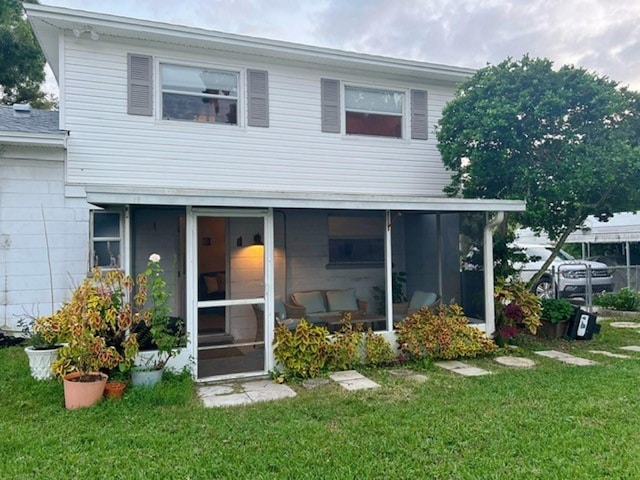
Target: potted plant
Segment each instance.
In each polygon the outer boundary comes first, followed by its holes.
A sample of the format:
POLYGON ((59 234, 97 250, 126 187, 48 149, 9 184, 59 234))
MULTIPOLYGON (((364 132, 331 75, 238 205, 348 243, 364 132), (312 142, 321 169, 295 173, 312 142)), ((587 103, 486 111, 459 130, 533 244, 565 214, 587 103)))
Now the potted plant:
MULTIPOLYGON (((134 283, 132 279, 119 270, 112 270, 103 274, 101 269, 97 268, 92 271, 92 277, 86 279, 72 294, 71 300, 65 302, 59 310, 49 317, 42 317, 37 320, 35 327, 47 340, 55 336, 67 343, 59 349, 58 358, 54 363, 52 368, 55 375, 63 379, 65 400, 65 406, 69 409, 91 406, 102 397, 108 375, 102 372, 114 368, 125 368, 130 365, 138 351, 137 336, 129 332, 131 326, 140 318, 140 313, 134 313, 129 299, 134 283)), ((136 296, 135 304, 141 306, 144 302, 144 295, 136 296)))
POLYGON ((124 369, 117 368, 113 369, 109 372, 109 377, 105 386, 104 393, 105 398, 117 398, 122 397, 126 388, 128 374, 130 373, 128 368, 124 369))
POLYGON ((34 379, 39 380, 48 380, 53 378, 53 374, 51 368, 58 355, 58 349, 62 346, 58 341, 57 336, 52 336, 48 342, 42 333, 34 329, 35 320, 20 319, 19 323, 26 338, 27 345, 24 350, 28 357, 31 374, 34 379))
POLYGON ((518 328, 524 328, 534 335, 540 325, 541 306, 540 299, 528 289, 524 282, 514 281, 510 282, 504 279, 498 279, 494 290, 496 330, 493 335, 494 340, 501 348, 518 334, 518 328))
POLYGON ((555 339, 562 337, 566 332, 568 324, 576 311, 569 301, 562 299, 541 299, 542 309, 541 318, 542 324, 541 331, 543 335, 555 339))
POLYGON ((138 285, 149 303, 142 318, 143 322, 136 324, 136 330, 142 335, 149 336, 151 342, 157 350, 150 354, 140 355, 132 372, 132 384, 139 386, 153 386, 159 382, 168 360, 178 354, 184 338, 184 324, 181 319, 170 316, 171 310, 169 303, 170 296, 163 275, 163 270, 160 264, 161 256, 154 253, 149 258, 145 272, 137 276, 138 285))
MULTIPOLYGON (((408 302, 406 295, 406 273, 403 271, 392 273, 392 294, 393 312, 405 314, 407 312, 408 302)), ((386 292, 384 287, 372 287, 373 295, 376 302, 378 314, 385 314, 386 296, 386 292)))

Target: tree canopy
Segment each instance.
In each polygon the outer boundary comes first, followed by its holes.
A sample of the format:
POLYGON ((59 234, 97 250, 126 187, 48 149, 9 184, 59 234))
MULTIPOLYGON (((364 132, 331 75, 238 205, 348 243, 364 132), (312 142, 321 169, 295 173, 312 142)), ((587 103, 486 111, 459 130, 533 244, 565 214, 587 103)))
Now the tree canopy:
MULTIPOLYGON (((23 13, 22 3, 17 0, 0 0, 0 103, 4 104, 23 103, 28 102, 38 109, 48 107, 52 104, 45 99, 45 95, 39 88, 45 77, 44 71, 45 59, 43 54, 23 13)), ((27 0, 27 3, 38 3, 37 0, 27 0)))
POLYGON ((551 60, 525 57, 519 60, 508 59, 497 65, 480 69, 457 89, 455 98, 445 106, 437 131, 439 147, 445 167, 453 173, 451 182, 444 190, 449 195, 470 198, 525 199, 528 210, 517 218, 520 224, 537 232, 545 231, 550 238, 558 241, 558 251, 567 236, 584 222, 588 215, 594 215, 606 221, 614 212, 637 210, 640 206, 640 95, 605 77, 571 66, 564 66, 554 70, 551 60))

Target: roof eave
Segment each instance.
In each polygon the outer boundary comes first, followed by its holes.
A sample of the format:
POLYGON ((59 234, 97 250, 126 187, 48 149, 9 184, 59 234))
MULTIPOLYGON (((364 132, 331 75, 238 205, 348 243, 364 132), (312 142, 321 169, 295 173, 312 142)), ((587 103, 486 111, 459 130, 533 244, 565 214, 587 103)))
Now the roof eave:
POLYGON ((67 148, 67 142, 68 134, 65 132, 49 134, 45 133, 19 132, 10 132, 0 131, 0 145, 23 146, 56 147, 63 148, 67 148))
POLYGON ((218 49, 231 49, 249 54, 262 55, 291 60, 328 64, 333 66, 352 67, 357 65, 361 68, 370 70, 399 72, 431 78, 442 81, 460 82, 474 74, 474 69, 357 53, 280 41, 226 33, 164 23, 35 4, 24 4, 25 10, 40 42, 46 48, 45 53, 51 63, 58 60, 58 40, 51 29, 62 31, 89 26, 99 34, 127 37, 149 41, 162 41, 179 45, 218 49))

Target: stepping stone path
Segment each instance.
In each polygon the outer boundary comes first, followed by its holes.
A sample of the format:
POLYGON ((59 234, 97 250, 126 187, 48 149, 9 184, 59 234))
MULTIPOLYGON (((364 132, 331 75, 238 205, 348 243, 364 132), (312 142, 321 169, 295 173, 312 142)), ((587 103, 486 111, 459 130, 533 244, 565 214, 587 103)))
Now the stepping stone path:
POLYGON ((446 361, 434 362, 437 366, 458 374, 465 376, 479 376, 491 374, 489 371, 476 367, 467 364, 459 361, 446 361))
POLYGON ((522 357, 501 356, 494 358, 494 362, 500 365, 509 367, 522 368, 531 368, 536 365, 534 361, 528 358, 522 357))
POLYGON ((623 328, 640 329, 640 322, 611 322, 610 324, 612 327, 623 328))
POLYGON ((223 384, 198 387, 198 395, 201 399, 205 407, 215 407, 245 405, 256 402, 275 400, 286 398, 295 397, 296 392, 286 385, 274 383, 271 379, 241 383, 237 385, 223 384))
MULTIPOLYGON (((295 397, 297 393, 287 385, 274 383, 272 380, 267 379, 236 383, 205 385, 197 387, 197 393, 205 407, 217 407, 245 405, 257 402, 276 400, 295 397)), ((357 390, 379 388, 380 385, 354 370, 330 373, 329 379, 324 378, 305 380, 302 385, 309 390, 329 384, 331 380, 336 382, 343 388, 350 391, 357 390)), ((457 374, 465 376, 477 376, 493 374, 489 371, 456 360, 435 362, 437 366, 457 374)), ((556 360, 569 365, 585 366, 596 365, 598 362, 554 350, 534 352, 538 355, 556 360)), ((501 356, 494 359, 496 363, 502 366, 518 368, 531 368, 537 364, 531 359, 523 357, 507 356, 501 356)), ((428 376, 406 369, 391 369, 388 373, 393 376, 418 382, 428 382, 428 376)), ((589 350, 590 353, 615 358, 625 359, 638 358, 628 355, 599 350, 589 350)), ((618 347, 624 351, 640 353, 640 345, 618 347)), ((640 324, 634 324, 634 328, 639 328, 640 324)), ((618 323, 633 323, 631 322, 614 322, 618 323)))
POLYGON ((606 351, 594 350, 589 350, 589 352, 594 354, 598 354, 614 358, 628 359, 633 357, 623 354, 619 354, 606 351))
POLYGON ((404 369, 393 369, 388 372, 391 376, 399 377, 414 381, 421 383, 425 382, 429 379, 427 376, 422 374, 418 374, 410 370, 404 369))
POLYGON ((569 365, 584 366, 596 365, 597 362, 579 357, 575 356, 563 352, 552 350, 547 351, 536 351, 535 353, 542 356, 549 358, 555 359, 561 362, 569 365))
POLYGON ((620 347, 620 349, 628 351, 636 352, 640 352, 640 346, 623 346, 625 347, 620 347))
POLYGON ((349 370, 347 371, 336 372, 329 375, 330 379, 338 383, 342 387, 347 390, 359 390, 377 388, 381 386, 354 370, 349 370))

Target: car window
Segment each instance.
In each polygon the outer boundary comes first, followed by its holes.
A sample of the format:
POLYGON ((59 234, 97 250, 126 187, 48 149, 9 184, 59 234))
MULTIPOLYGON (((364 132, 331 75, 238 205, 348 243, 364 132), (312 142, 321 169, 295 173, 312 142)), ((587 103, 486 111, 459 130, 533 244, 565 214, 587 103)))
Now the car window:
POLYGON ((576 259, 571 255, 563 250, 560 250, 558 254, 558 258, 565 261, 571 261, 576 259))

